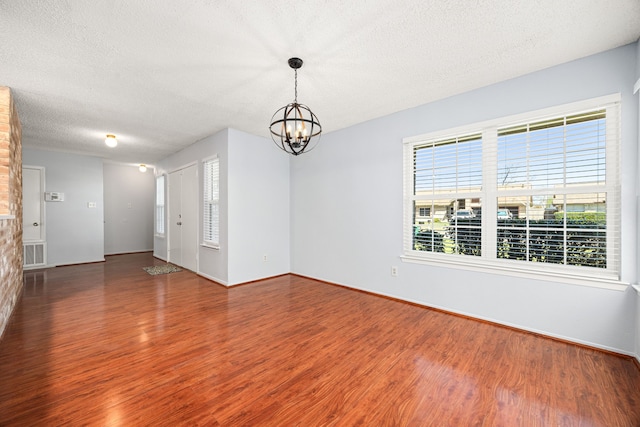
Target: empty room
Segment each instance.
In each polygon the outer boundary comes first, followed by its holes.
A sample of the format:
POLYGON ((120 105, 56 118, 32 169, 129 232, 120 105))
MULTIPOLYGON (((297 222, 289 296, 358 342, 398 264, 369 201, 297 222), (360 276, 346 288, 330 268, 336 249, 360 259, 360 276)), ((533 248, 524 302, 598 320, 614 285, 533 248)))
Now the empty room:
POLYGON ((640 426, 640 3, 636 0, 504 1, 215 1, 28 0, 0 3, 0 426, 108 425, 305 426, 640 426))

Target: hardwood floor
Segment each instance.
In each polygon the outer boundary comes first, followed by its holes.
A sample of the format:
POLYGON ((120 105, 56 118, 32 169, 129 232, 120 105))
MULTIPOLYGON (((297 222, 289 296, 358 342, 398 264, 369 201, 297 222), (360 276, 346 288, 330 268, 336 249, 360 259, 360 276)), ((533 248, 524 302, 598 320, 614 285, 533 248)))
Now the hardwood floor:
POLYGON ((147 254, 109 256, 106 263, 72 266, 25 273, 25 290, 0 345, 0 426, 74 425, 354 426, 640 426, 640 370, 626 358, 289 275, 228 289, 186 271, 150 277, 141 267, 163 263, 147 254))

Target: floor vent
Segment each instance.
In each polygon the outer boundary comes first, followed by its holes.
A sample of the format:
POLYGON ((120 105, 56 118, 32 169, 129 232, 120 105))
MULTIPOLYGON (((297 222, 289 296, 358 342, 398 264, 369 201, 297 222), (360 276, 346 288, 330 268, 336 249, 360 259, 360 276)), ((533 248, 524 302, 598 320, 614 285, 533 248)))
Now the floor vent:
POLYGON ((42 242, 36 243, 24 243, 23 258, 23 268, 29 268, 42 267, 46 265, 45 248, 46 243, 42 242))

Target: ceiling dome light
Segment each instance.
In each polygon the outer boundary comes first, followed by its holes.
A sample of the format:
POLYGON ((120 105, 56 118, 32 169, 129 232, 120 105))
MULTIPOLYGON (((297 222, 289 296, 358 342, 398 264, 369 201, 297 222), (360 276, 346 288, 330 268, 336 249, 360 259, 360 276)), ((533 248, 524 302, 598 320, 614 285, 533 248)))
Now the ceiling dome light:
POLYGON ((115 135, 111 134, 107 134, 106 136, 105 143, 107 146, 112 148, 117 146, 118 142, 115 135))
POLYGON ((143 173, 147 171, 147 166, 144 164, 140 164, 139 167, 139 171, 143 173))
POLYGON ((295 72, 295 93, 294 102, 287 105, 281 108, 273 115, 270 127, 270 131, 272 138, 276 145, 284 151, 296 156, 314 149, 319 140, 322 129, 318 119, 314 113, 306 106, 297 102, 297 70, 302 67, 303 61, 299 58, 290 58, 288 61, 289 65, 295 72))

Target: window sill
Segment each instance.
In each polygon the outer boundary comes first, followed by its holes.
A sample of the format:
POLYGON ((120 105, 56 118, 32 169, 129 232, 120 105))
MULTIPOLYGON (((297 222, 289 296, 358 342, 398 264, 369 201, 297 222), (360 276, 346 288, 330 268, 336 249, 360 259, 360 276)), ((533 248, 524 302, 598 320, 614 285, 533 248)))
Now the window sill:
POLYGON ((199 245, 202 247, 207 248, 215 250, 220 250, 220 246, 219 245, 215 245, 202 243, 202 244, 199 245))
POLYGON ((440 257, 435 256, 428 258, 420 256, 408 255, 404 255, 399 258, 404 262, 444 267, 523 278, 548 281, 608 289, 619 291, 625 291, 631 285, 604 274, 585 276, 573 274, 569 272, 563 272, 551 271, 544 269, 523 268, 510 262, 506 263, 486 260, 470 259, 464 256, 464 260, 456 259, 452 259, 448 256, 440 257))
POLYGON ((165 235, 163 234, 154 234, 154 237, 162 239, 166 238, 165 237, 165 235))

